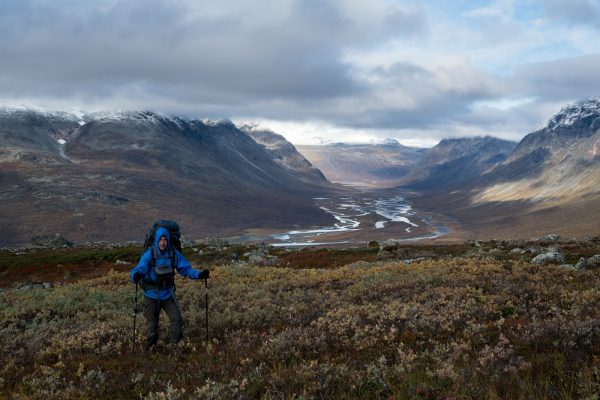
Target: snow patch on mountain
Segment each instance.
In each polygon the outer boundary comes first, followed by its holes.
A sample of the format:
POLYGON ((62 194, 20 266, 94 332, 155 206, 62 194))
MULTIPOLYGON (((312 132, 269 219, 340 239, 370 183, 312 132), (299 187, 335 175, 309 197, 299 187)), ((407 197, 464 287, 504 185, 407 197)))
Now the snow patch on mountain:
POLYGON ((50 111, 39 107, 25 106, 11 106, 0 104, 0 116, 18 115, 37 114, 49 118, 57 118, 72 121, 77 121, 80 119, 74 114, 69 112, 61 111, 50 111))
POLYGON ((568 127, 581 120, 589 117, 598 116, 600 119, 600 99, 590 99, 590 100, 563 107, 557 114, 552 117, 542 129, 552 131, 561 127, 568 127))
POLYGON ((95 121, 109 122, 114 121, 120 122, 123 121, 132 122, 145 125, 155 125, 165 123, 172 123, 181 128, 184 123, 189 121, 183 118, 149 111, 135 111, 113 110, 107 110, 105 111, 99 111, 87 114, 81 117, 80 121, 86 122, 95 121))

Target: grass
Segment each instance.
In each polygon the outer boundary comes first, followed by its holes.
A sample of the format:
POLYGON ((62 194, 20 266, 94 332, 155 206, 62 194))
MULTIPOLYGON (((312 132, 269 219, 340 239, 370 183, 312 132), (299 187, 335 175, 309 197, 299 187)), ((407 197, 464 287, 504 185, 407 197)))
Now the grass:
MULTIPOLYGON (((135 352, 131 352, 133 285, 128 280, 127 270, 108 270, 100 276, 82 276, 76 281, 56 281, 54 288, 25 290, 13 286, 0 294, 0 398, 78 398, 215 399, 259 398, 268 399, 383 398, 406 399, 594 399, 600 388, 600 271, 573 271, 554 266, 529 265, 526 257, 473 254, 469 245, 445 249, 415 246, 391 248, 383 258, 377 251, 365 249, 284 251, 272 250, 280 257, 273 267, 238 262, 212 264, 209 294, 210 343, 204 342, 204 283, 178 279, 177 290, 186 323, 186 338, 178 345, 167 344, 168 322, 163 314, 159 343, 153 352, 141 352, 143 316, 138 315, 139 328, 135 352), (401 259, 429 253, 432 258, 406 264, 401 259)), ((214 257, 207 247, 201 255, 192 251, 188 257, 214 257)), ((235 251, 242 260, 246 249, 236 248, 221 259, 230 258, 235 251)))

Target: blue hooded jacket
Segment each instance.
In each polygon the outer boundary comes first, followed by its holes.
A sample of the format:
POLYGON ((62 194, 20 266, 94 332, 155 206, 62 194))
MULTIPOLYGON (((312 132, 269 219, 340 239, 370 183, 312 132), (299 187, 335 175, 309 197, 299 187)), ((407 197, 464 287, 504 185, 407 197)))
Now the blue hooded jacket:
MULTIPOLYGON (((151 268, 151 263, 153 256, 153 250, 156 255, 156 266, 160 266, 171 265, 172 255, 175 251, 175 265, 171 266, 181 275, 193 279, 199 279, 200 271, 193 269, 190 263, 181 253, 171 246, 170 235, 167 229, 159 227, 156 232, 153 247, 149 248, 142 256, 136 267, 131 270, 130 275, 132 282, 134 282, 133 277, 136 272, 141 273, 146 281, 157 282, 157 275, 153 268, 151 268), (159 250, 159 241, 162 236, 166 237, 168 243, 164 253, 159 250)), ((154 288, 145 290, 144 294, 147 298, 165 300, 172 296, 170 288, 162 288, 159 290, 154 288)))

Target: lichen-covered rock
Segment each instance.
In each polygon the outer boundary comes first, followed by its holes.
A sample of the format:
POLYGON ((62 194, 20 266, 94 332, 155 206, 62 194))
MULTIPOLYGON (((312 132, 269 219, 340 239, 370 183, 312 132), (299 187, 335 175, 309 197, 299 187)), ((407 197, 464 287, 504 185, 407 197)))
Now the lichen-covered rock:
POLYGON ((575 265, 569 264, 563 264, 559 266, 562 269, 577 271, 578 270, 575 265))
POLYGON ((547 252, 539 255, 533 258, 532 263, 540 265, 548 264, 553 263, 557 263, 562 264, 565 260, 564 254, 561 253, 558 249, 554 248, 549 248, 547 252))
POLYGON ((39 235, 31 238, 31 243, 36 246, 57 248, 68 247, 73 247, 74 243, 65 238, 62 234, 58 233, 54 235, 39 235))
POLYGON ((589 269, 593 269, 600 268, 600 254, 598 254, 591 257, 586 260, 586 268, 589 269))
POLYGON ((579 270, 582 270, 586 268, 587 264, 586 259, 583 257, 582 256, 576 264, 575 263, 575 268, 579 270))

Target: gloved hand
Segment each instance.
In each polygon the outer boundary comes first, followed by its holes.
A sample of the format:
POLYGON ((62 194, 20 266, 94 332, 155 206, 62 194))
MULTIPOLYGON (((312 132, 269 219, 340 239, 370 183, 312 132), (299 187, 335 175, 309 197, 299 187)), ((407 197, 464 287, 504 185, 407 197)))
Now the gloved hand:
POLYGON ((135 283, 137 283, 143 278, 143 274, 142 274, 139 272, 135 272, 133 276, 133 279, 135 283))
POLYGON ((198 279, 208 279, 209 277, 209 271, 210 270, 206 269, 201 271, 200 272, 198 279))

